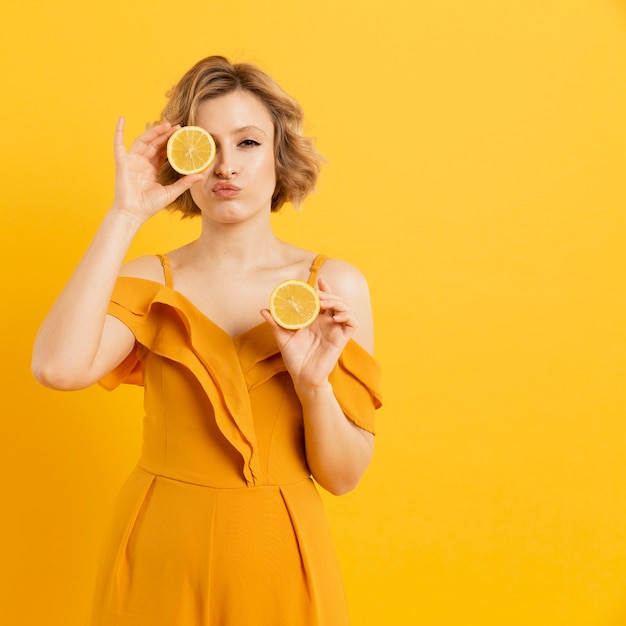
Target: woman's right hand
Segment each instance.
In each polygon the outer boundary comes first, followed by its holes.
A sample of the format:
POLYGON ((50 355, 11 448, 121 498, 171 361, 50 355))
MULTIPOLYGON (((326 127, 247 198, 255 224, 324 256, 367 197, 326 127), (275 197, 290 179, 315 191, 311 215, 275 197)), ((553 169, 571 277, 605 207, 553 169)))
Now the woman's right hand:
POLYGON ((115 196, 113 208, 122 211, 145 221, 169 205, 195 183, 203 179, 206 174, 199 174, 182 177, 171 185, 163 186, 156 181, 159 170, 165 159, 167 142, 170 136, 177 130, 178 126, 173 127, 168 123, 161 124, 148 129, 134 141, 129 151, 125 149, 124 137, 125 119, 120 117, 115 131, 114 150, 116 167, 115 196))

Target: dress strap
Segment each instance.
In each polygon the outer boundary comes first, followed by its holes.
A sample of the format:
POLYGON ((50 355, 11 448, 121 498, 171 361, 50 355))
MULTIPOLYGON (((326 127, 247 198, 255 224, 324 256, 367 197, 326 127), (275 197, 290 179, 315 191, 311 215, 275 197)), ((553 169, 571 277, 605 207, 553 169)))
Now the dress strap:
POLYGON ((168 257, 166 255, 162 255, 158 254, 160 255, 156 255, 159 259, 163 268, 164 277, 165 281, 165 285, 169 287, 173 287, 173 282, 171 269, 168 257))
POLYGON ((315 287, 319 270, 324 262, 329 258, 324 255, 318 254, 315 258, 310 268, 310 273, 308 281, 309 285, 315 287))

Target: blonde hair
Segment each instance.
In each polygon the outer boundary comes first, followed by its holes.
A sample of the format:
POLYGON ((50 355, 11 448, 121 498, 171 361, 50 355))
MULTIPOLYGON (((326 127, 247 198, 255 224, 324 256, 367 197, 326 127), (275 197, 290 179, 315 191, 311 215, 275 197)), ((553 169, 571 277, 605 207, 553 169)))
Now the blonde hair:
MULTIPOLYGON (((271 203, 271 211, 278 211, 285 202, 291 202, 297 209, 314 188, 324 159, 317 151, 312 139, 302 134, 303 113, 300 104, 282 89, 274 79, 254 65, 243 63, 232 63, 222 56, 210 56, 196 63, 167 94, 169 100, 161 115, 161 119, 175 125, 192 125, 199 105, 203 101, 221 96, 237 90, 245 90, 259 98, 267 108, 273 120, 275 132, 275 154, 276 184, 271 203)), ((187 191, 171 205, 170 209, 182 211, 185 216, 197 215, 200 211, 191 196, 191 192, 187 191)), ((170 184, 181 177, 166 160, 159 171, 158 181, 163 184, 170 184)))

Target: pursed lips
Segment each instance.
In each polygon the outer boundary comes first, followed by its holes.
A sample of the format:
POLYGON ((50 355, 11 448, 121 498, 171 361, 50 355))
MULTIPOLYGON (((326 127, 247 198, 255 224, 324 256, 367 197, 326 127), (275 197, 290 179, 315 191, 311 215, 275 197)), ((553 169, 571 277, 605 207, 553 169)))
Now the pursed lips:
POLYGON ((233 184, 229 183, 216 183, 212 188, 212 190, 217 196, 226 198, 235 196, 239 193, 240 189, 239 187, 233 184))

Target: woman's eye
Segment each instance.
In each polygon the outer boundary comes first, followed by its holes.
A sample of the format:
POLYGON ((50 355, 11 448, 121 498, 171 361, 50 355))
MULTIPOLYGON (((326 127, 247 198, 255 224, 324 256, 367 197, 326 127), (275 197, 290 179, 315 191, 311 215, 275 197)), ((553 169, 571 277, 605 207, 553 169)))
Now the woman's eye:
POLYGON ((239 145, 243 147, 251 147, 261 145, 260 143, 254 140, 250 139, 247 139, 242 141, 239 145))

